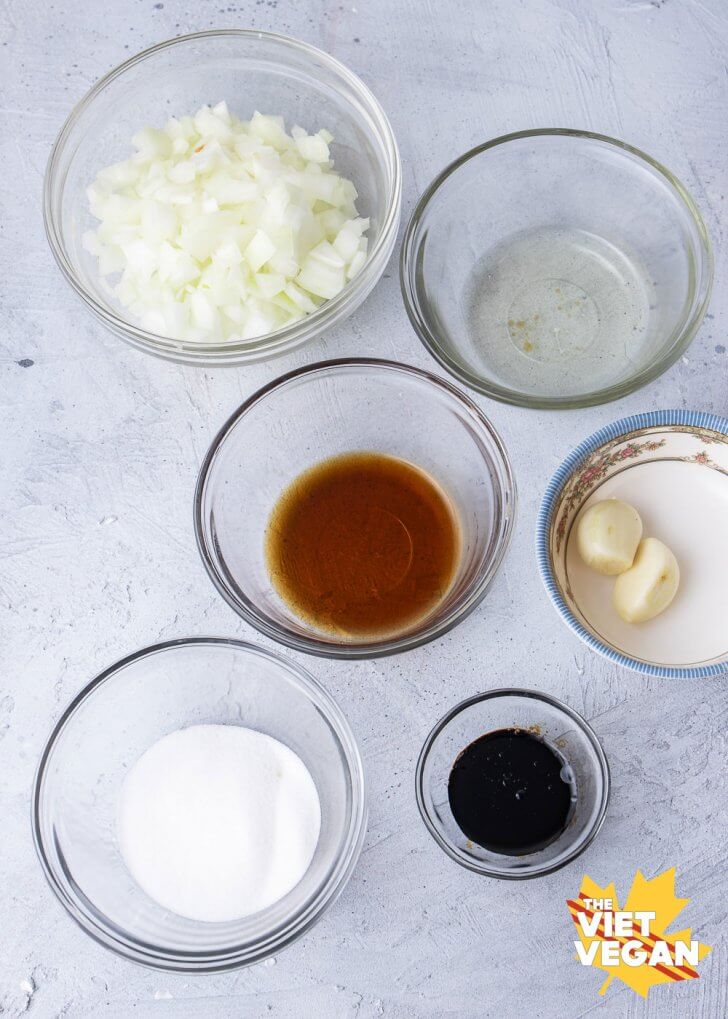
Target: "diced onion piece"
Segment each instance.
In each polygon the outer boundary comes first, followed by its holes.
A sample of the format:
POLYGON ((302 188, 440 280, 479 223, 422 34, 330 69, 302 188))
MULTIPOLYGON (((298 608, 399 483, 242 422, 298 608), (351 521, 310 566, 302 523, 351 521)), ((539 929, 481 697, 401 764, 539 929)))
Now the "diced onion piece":
POLYGON ((359 272, 366 262, 366 253, 362 251, 358 251, 353 257, 347 269, 347 280, 351 280, 359 272))
POLYGON ((256 273, 255 280, 259 294, 265 299, 270 300, 285 289, 286 281, 284 275, 273 273, 256 273))
POLYGON ((326 163, 329 159, 329 147, 326 139, 321 132, 315 135, 308 135, 303 129, 294 127, 292 133, 298 152, 307 162, 320 163, 326 163))
POLYGON ((304 312, 309 313, 315 310, 317 306, 308 294, 298 286, 295 282, 290 282, 285 289, 286 296, 300 309, 304 312))
POLYGON ((304 263, 297 279, 298 285, 313 294, 327 299, 331 299, 338 294, 345 284, 345 272, 343 268, 335 268, 327 265, 319 260, 309 256, 304 263))
POLYGON ((261 230, 258 230, 248 245, 245 250, 245 258, 253 273, 257 273, 258 271, 276 251, 276 247, 268 235, 261 230))
POLYGON ((339 253, 334 246, 324 239, 312 249, 309 257, 320 262, 324 265, 336 269, 343 269, 345 266, 345 260, 339 253))
POLYGON ((100 221, 96 230, 84 233, 82 247, 97 260, 100 276, 115 277, 105 287, 138 318, 144 329, 173 338, 201 343, 252 339, 296 321, 339 293, 366 263, 368 220, 356 216, 356 188, 333 169, 329 147, 334 138, 325 128, 312 135, 297 126, 287 135, 283 118, 255 112, 248 123, 237 119, 224 102, 200 108, 195 115, 169 118, 163 130, 147 126, 134 135, 132 157, 102 169, 87 191, 90 211, 100 221))
POLYGON ((132 143, 142 158, 147 159, 164 159, 168 157, 171 151, 170 139, 165 132, 150 127, 146 127, 133 136, 132 143))

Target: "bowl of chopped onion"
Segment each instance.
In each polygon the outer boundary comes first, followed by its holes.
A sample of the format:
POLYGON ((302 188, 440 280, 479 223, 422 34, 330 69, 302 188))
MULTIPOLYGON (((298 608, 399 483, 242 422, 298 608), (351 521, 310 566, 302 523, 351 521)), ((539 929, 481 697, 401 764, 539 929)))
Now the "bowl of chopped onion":
POLYGON ((382 274, 396 241, 401 199, 400 161, 391 126, 376 99, 355 75, 332 57, 302 42, 262 32, 229 30, 198 33, 164 42, 133 57, 100 80, 71 112, 51 152, 45 179, 44 218, 50 246, 62 272, 93 313, 116 334, 138 349, 175 361, 194 364, 237 364, 270 358, 291 351, 349 315, 367 297, 382 274))

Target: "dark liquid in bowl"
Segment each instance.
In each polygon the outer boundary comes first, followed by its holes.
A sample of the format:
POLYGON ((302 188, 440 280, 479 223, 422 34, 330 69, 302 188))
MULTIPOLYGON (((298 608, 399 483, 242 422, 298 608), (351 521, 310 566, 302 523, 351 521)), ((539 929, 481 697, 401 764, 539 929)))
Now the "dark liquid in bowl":
POLYGON ((543 740, 529 731, 514 728, 498 730, 485 734, 466 747, 457 757, 449 777, 448 796, 454 819, 468 839, 489 850, 505 855, 520 856, 538 851, 553 842, 564 830, 572 814, 575 797, 573 778, 562 757, 543 740))
POLYGON ((266 533, 266 561, 272 581, 281 598, 309 625, 333 634, 360 638, 389 636, 407 630, 440 603, 452 585, 460 555, 460 531, 453 507, 442 489, 428 474, 409 462, 383 454, 363 452, 333 457, 304 472, 282 495, 272 513, 266 533))

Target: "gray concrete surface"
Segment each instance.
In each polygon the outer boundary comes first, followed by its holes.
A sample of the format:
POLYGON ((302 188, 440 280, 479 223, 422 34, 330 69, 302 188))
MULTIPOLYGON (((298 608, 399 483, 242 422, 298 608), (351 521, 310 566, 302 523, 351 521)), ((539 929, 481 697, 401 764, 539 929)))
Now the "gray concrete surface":
POLYGON ((2 687, 0 691, 0 1015, 206 1019, 210 1017, 560 1017, 718 1017, 726 1014, 726 687, 720 680, 693 683, 647 680, 593 656, 560 624, 542 589, 534 563, 533 534, 540 494, 559 460, 587 433, 623 414, 670 406, 728 412, 728 379, 725 223, 728 9, 722 0, 464 0, 450 5, 429 0, 246 0, 74 3, 7 0, 0 4, 2 132, 0 284, 3 317, 0 370, 2 687), (505 566, 480 610, 438 643, 397 659, 349 665, 305 660, 345 708, 362 744, 371 796, 371 818, 363 856, 348 888, 330 914, 303 940, 271 962, 225 976, 192 979, 140 970, 97 947, 68 919, 47 888, 32 851, 28 794, 42 742, 67 701, 101 668, 141 645, 186 634, 227 634, 260 640, 216 595, 197 557, 189 505, 198 466, 212 434, 241 400, 282 371, 332 355, 378 354, 434 368, 405 319, 394 260, 373 295, 348 323, 286 359, 246 369, 204 371, 170 365, 131 350, 90 319, 56 269, 43 236, 40 188, 49 147, 68 112, 96 78, 137 50, 171 36, 211 26, 258 27, 298 36, 333 53, 365 78, 391 116, 404 164, 404 217, 435 172, 471 145, 509 130, 548 125, 581 127, 619 136, 650 152, 674 170, 695 194, 717 249, 716 286, 710 312, 686 357, 649 388, 620 402, 582 412, 535 413, 481 401, 508 445, 521 490, 517 532, 505 566), (563 698, 593 721, 611 761, 615 790, 600 838, 578 863, 538 883, 497 883, 461 870, 440 852, 419 821, 413 794, 413 767, 421 742, 440 713, 459 699, 483 688, 512 683, 538 687, 563 698), (617 983, 600 999, 601 974, 576 964, 565 900, 576 892, 583 871, 625 892, 637 867, 649 874, 676 865, 679 893, 693 899, 683 917, 715 951, 701 967, 701 980, 655 989, 645 1002, 617 983))

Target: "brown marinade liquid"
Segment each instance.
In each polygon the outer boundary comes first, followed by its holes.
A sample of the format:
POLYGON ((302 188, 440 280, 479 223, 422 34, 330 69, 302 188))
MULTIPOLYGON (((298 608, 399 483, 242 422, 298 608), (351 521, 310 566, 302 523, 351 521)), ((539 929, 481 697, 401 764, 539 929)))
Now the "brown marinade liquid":
POLYGON ((301 474, 282 494, 271 515, 266 534, 266 561, 275 590, 300 618, 321 631, 353 637, 380 637, 406 631, 439 603, 451 587, 460 556, 460 531, 454 510, 446 494, 430 476, 411 463, 380 453, 358 452, 329 458, 301 474))

